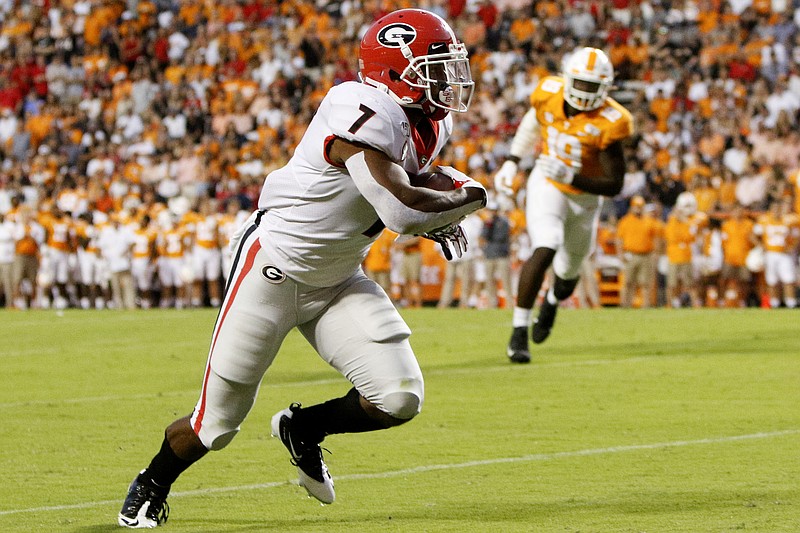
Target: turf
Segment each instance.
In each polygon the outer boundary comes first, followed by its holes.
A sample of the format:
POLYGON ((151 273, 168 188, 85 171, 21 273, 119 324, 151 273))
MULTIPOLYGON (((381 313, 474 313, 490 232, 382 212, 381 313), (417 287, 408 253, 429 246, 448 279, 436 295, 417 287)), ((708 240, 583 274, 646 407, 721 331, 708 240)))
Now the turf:
MULTIPOLYGON (((281 444, 267 435, 270 415, 294 401, 310 404, 343 394, 349 385, 315 356, 300 336, 292 333, 265 381, 255 408, 232 445, 195 465, 172 487, 170 519, 162 531, 423 532, 722 532, 726 531, 793 532, 800 530, 800 314, 784 310, 562 310, 548 343, 533 347, 534 363, 522 367, 509 364, 504 352, 509 330, 509 312, 422 309, 402 312, 414 331, 412 342, 427 379, 424 413, 407 425, 383 432, 329 437, 327 461, 336 481, 337 503, 322 507, 291 482, 295 473, 281 444)), ((192 410, 197 395, 215 314, 212 310, 150 312, 0 312, 0 360, 4 385, 0 389, 0 531, 111 531, 128 483, 159 447, 165 425, 192 410)))

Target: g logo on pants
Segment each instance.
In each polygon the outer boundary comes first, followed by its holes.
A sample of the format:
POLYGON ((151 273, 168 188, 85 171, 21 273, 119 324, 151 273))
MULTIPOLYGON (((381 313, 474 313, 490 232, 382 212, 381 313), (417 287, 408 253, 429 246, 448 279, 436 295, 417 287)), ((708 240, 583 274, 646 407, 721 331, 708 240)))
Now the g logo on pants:
POLYGON ((262 276, 269 282, 275 284, 282 283, 286 279, 286 275, 282 271, 276 267, 271 265, 265 265, 261 270, 262 276))

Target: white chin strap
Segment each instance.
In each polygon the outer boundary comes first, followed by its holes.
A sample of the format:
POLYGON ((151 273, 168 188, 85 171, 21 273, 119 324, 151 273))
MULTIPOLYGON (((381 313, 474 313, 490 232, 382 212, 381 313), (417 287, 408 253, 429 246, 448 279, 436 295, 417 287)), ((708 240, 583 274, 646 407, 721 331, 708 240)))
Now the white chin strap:
MULTIPOLYGON (((368 77, 361 79, 362 83, 376 88, 384 92, 392 97, 400 106, 421 109, 421 104, 406 101, 398 96, 391 90, 389 89, 387 85, 372 79, 368 77)), ((361 77, 360 73, 358 77, 361 77)))

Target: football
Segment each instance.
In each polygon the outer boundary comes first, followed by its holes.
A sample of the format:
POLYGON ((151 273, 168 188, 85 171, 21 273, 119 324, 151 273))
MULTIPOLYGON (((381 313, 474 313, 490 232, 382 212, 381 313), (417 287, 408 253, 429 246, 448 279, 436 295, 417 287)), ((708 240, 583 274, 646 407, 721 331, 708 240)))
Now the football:
POLYGON ((422 187, 440 191, 448 191, 456 189, 453 179, 444 173, 432 171, 419 174, 409 174, 410 183, 416 187, 422 187))

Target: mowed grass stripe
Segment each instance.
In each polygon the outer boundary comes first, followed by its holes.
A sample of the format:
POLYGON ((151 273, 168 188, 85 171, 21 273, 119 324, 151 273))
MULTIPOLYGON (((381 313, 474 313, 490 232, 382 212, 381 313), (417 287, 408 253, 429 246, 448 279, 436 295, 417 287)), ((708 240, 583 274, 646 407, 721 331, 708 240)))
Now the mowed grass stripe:
MULTIPOLYGON (((540 454, 532 454, 524 456, 476 460, 454 464, 443 464, 425 465, 398 470, 365 474, 347 474, 336 476, 335 480, 359 480, 380 479, 438 471, 516 463, 551 461, 561 459, 670 448, 731 443, 740 441, 775 438, 800 434, 800 429, 789 429, 777 431, 709 438, 634 445, 628 445, 540 454)), ((170 493, 170 498, 179 498, 233 492, 268 489, 293 483, 284 481, 226 487, 207 488, 188 491, 177 491, 170 493)), ((91 508, 120 503, 118 499, 54 506, 50 506, 0 511, 0 516, 26 513, 59 511, 91 508)))
MULTIPOLYGON (((649 363, 655 359, 661 360, 680 359, 699 356, 691 354, 657 355, 659 354, 605 359, 562 361, 534 363, 528 366, 507 366, 435 369, 424 370, 424 375, 428 377, 439 376, 484 374, 489 373, 507 373, 512 370, 517 371, 535 370, 541 368, 554 368, 610 365, 626 363, 649 363)), ((199 394, 199 385, 197 388, 175 391, 129 395, 109 395, 72 398, 10 402, 0 402, 0 409, 59 404, 74 404, 113 401, 141 400, 168 397, 179 397, 199 394)), ((285 382, 270 382, 264 384, 271 388, 289 388, 331 385, 343 382, 343 377, 285 382)), ((727 354, 732 356, 749 354, 735 354, 727 354)))

